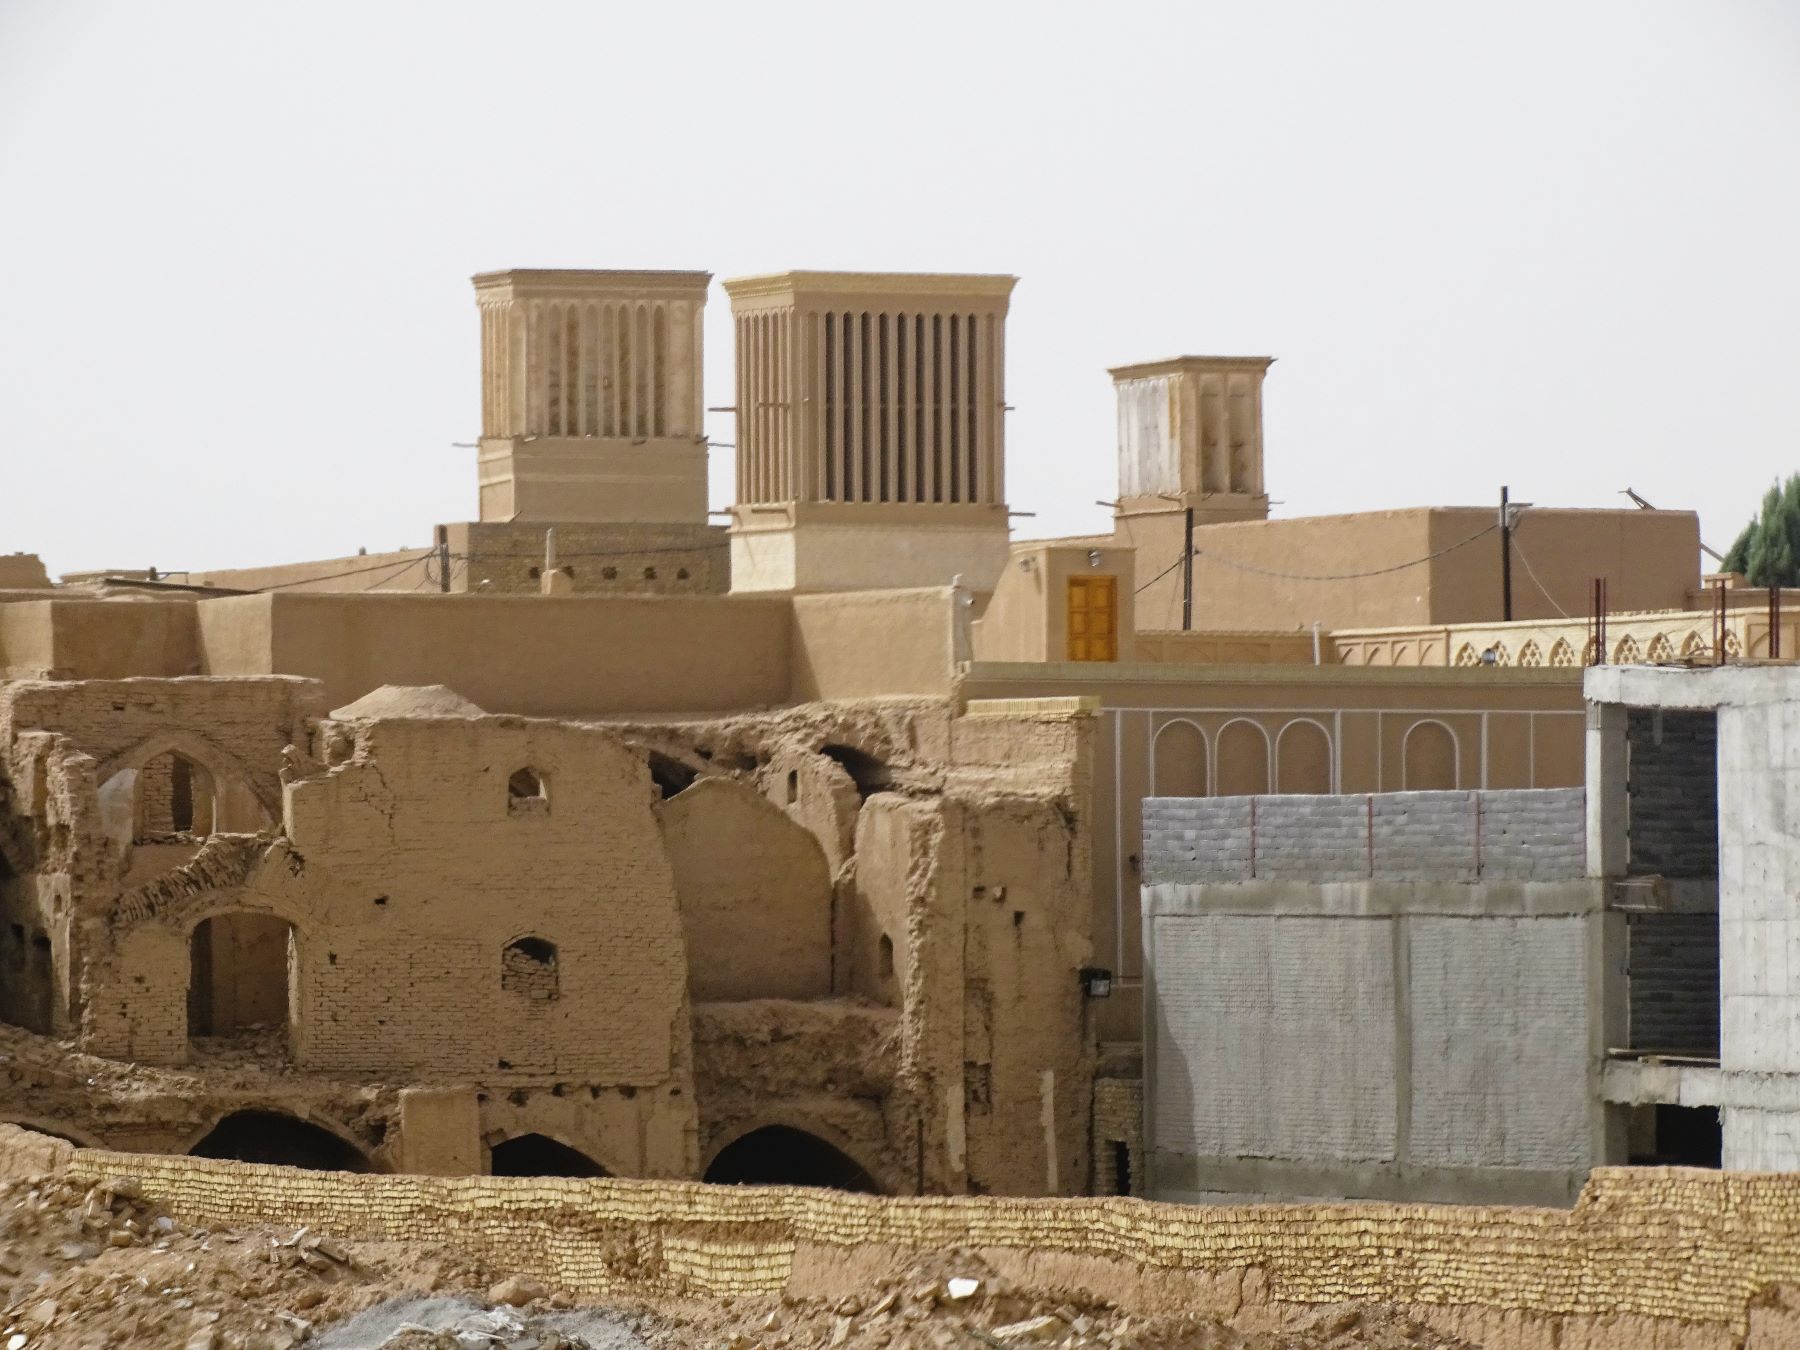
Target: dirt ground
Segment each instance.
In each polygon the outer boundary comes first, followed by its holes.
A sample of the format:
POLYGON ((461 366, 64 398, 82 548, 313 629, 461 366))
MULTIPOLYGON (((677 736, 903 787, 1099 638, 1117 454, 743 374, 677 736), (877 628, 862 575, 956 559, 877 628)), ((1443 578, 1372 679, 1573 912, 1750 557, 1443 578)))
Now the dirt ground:
POLYGON ((831 1302, 764 1296, 717 1300, 620 1301, 595 1310, 508 1272, 484 1268, 456 1251, 399 1242, 348 1241, 304 1230, 207 1231, 185 1228, 143 1202, 129 1177, 87 1192, 57 1180, 0 1182, 0 1350, 96 1350, 100 1347, 168 1347, 172 1350, 282 1350, 312 1344, 324 1350, 450 1350, 477 1346, 511 1350, 767 1350, 818 1346, 846 1350, 910 1347, 1103 1347, 1136 1350, 1449 1350, 1471 1344, 1444 1337, 1389 1309, 1339 1308, 1308 1313, 1292 1331, 1243 1334, 1206 1317, 1133 1317, 1097 1299, 1063 1290, 1014 1288, 971 1252, 939 1252, 870 1282, 866 1292, 831 1302))

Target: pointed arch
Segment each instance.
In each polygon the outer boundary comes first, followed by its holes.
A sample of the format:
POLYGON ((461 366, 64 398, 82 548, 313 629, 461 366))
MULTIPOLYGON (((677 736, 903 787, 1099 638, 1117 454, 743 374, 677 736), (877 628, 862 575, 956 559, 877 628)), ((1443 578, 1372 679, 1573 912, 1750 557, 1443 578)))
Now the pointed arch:
POLYGON ((224 1113, 185 1150, 190 1156, 289 1166, 303 1169, 366 1173, 375 1170, 362 1145, 337 1126, 279 1108, 247 1107, 224 1113))
POLYGON ((1627 633, 1614 647, 1612 659, 1615 664, 1642 664, 1642 653, 1637 641, 1627 633))
POLYGON ((1457 667, 1474 667, 1480 665, 1480 658, 1478 653, 1469 642, 1465 642, 1459 648, 1456 653, 1453 664, 1457 667))
POLYGON ((1647 651, 1647 658, 1650 663, 1659 664, 1673 662, 1676 658, 1676 652, 1667 634, 1659 633, 1652 638, 1647 651))
POLYGON ((533 1131, 512 1136, 492 1145, 489 1151, 489 1174, 495 1176, 534 1177, 610 1177, 614 1173, 587 1152, 550 1133, 533 1131))
POLYGON ((205 770, 217 789, 230 785, 241 786, 262 810, 265 828, 281 815, 279 783, 274 775, 253 774, 241 761, 205 737, 183 730, 170 730, 159 732, 108 758, 96 769, 94 781, 101 788, 123 771, 140 771, 148 764, 166 754, 176 754, 205 770))
POLYGON ((1710 651, 1709 645, 1697 631, 1690 631, 1683 640, 1680 650, 1680 657, 1685 660, 1698 660, 1706 658, 1710 651))
POLYGON ((1503 640, 1495 640, 1487 650, 1491 651, 1494 655, 1494 664, 1504 666, 1512 664, 1509 649, 1503 640))
POLYGON ((714 1184, 783 1185, 827 1188, 872 1194, 885 1193, 874 1173, 851 1153, 842 1141, 818 1129, 777 1122, 746 1128, 715 1150, 704 1170, 701 1180, 714 1184))
POLYGON ((1532 639, 1527 639, 1521 647, 1517 662, 1518 666, 1522 668, 1534 668, 1544 666, 1544 661, 1542 653, 1537 642, 1532 639))
POLYGON ((1548 664, 1553 667, 1564 668, 1576 666, 1576 660, 1574 648, 1566 638, 1558 637, 1552 646, 1548 664))

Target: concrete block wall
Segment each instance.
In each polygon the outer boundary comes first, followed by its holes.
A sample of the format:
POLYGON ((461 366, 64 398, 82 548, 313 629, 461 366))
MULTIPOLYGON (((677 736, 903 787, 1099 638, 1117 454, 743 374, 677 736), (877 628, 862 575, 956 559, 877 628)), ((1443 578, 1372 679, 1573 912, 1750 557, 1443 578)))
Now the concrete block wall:
POLYGON ((1143 879, 1146 884, 1209 884, 1263 880, 1327 882, 1380 878, 1469 882, 1481 880, 1555 881, 1583 877, 1586 871, 1585 793, 1583 788, 1336 795, 1147 799, 1144 804, 1143 879))
POLYGON ((1627 715, 1628 870, 1631 874, 1691 878, 1717 876, 1719 843, 1717 714, 1709 711, 1633 707, 1627 715))
POLYGON ((1719 1054, 1720 946, 1718 913, 1657 912, 1626 915, 1629 1036, 1630 1048, 1708 1057, 1719 1054))

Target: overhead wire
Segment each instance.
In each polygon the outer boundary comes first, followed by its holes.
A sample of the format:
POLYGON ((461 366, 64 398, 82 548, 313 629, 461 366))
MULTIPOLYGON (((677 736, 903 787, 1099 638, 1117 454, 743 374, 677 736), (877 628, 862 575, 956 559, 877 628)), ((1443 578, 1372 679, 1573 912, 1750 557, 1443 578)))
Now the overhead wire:
POLYGON ((1519 544, 1516 528, 1511 540, 1514 552, 1523 565, 1525 571, 1539 591, 1564 620, 1573 620, 1574 616, 1570 615, 1559 603, 1539 579, 1532 566, 1528 556, 1519 544))
MULTIPOLYGON (((1496 522, 1457 542, 1423 556, 1387 566, 1346 573, 1303 573, 1282 571, 1234 561, 1195 547, 1191 556, 1208 559, 1220 566, 1247 573, 1279 579, 1325 582, 1361 579, 1401 571, 1435 560, 1475 542, 1499 528, 1496 522)), ((1169 566, 1138 587, 1134 593, 1141 593, 1181 566, 1186 557, 1180 555, 1169 566)))
POLYGON ((1435 560, 1469 545, 1500 528, 1498 520, 1462 540, 1426 555, 1400 563, 1355 572, 1339 573, 1302 573, 1281 571, 1233 561, 1195 548, 1195 556, 1209 558, 1219 565, 1235 570, 1278 579, 1327 582, 1361 579, 1398 572, 1435 560))

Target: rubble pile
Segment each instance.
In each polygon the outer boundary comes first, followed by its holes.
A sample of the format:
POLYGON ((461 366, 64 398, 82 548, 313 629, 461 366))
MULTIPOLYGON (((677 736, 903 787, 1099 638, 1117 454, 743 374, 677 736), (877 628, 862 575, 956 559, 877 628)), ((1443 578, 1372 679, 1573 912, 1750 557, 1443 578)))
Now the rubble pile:
POLYGON ((205 1230, 183 1226, 147 1202, 136 1180, 117 1175, 87 1190, 55 1177, 0 1183, 0 1350, 105 1350, 112 1346, 177 1350, 568 1350, 947 1350, 951 1347, 1028 1350, 1468 1350, 1468 1343, 1445 1337, 1391 1309, 1357 1307, 1282 1313, 1260 1326, 1232 1325, 1198 1313, 1136 1315, 1079 1290, 1020 1286, 1000 1275, 975 1252, 952 1249, 921 1258, 840 1299, 773 1295, 716 1299, 609 1300, 606 1308, 578 1307, 576 1298, 517 1273, 490 1271, 460 1252, 411 1242, 345 1241, 306 1229, 205 1230))
POLYGON ((55 1178, 0 1182, 0 1348, 7 1350, 102 1350, 106 1347, 166 1347, 170 1350, 285 1350, 306 1343, 315 1327, 341 1318, 403 1288, 485 1287, 488 1275, 459 1253, 379 1243, 346 1244, 308 1230, 217 1232, 185 1228, 146 1202, 135 1180, 120 1175, 87 1190, 55 1178))
POLYGON ((1284 1329, 1244 1331, 1201 1313, 1133 1315, 1086 1292, 1020 1288, 995 1273, 975 1252, 952 1251, 935 1255, 840 1300, 725 1299, 716 1318, 700 1310, 662 1310, 673 1325, 646 1331, 646 1338, 660 1350, 716 1345, 725 1350, 887 1350, 948 1350, 952 1347, 1020 1350, 1353 1350, 1471 1350, 1470 1343, 1440 1334, 1393 1309, 1356 1307, 1323 1309, 1298 1318, 1283 1316, 1284 1329))

